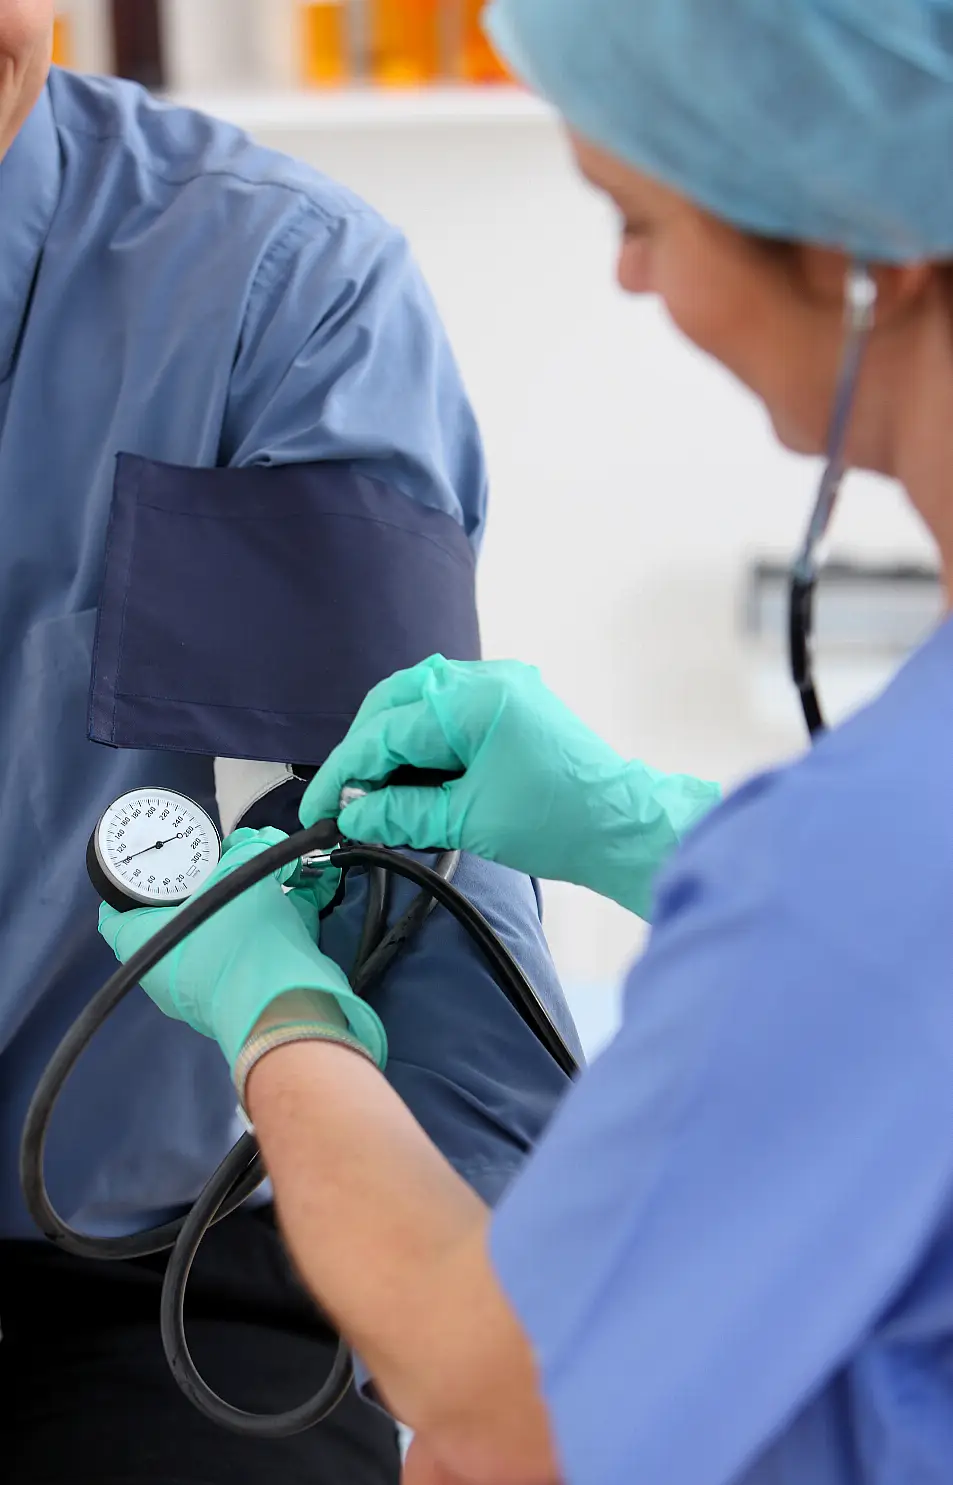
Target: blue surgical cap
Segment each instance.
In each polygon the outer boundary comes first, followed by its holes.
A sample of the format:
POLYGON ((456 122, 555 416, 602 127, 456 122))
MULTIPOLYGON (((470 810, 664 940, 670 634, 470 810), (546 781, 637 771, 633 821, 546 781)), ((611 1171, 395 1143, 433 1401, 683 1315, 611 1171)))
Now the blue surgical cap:
POLYGON ((894 262, 953 256, 953 0, 495 0, 489 27, 501 51, 535 89, 553 102, 576 132, 739 228, 776 238, 836 247, 868 260, 894 262))

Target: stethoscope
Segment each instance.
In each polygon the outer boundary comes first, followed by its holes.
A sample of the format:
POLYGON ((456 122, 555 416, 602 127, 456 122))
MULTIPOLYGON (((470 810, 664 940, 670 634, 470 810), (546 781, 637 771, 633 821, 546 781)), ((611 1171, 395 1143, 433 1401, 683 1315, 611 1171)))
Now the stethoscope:
POLYGON ((824 732, 825 724, 816 689, 813 660, 814 604, 818 576, 823 563, 823 548, 844 476, 846 442, 864 351, 875 320, 877 286, 867 265, 858 261, 849 267, 845 284, 845 337, 829 435, 826 463, 803 545, 792 568, 789 617, 789 639, 791 672, 800 700, 809 734, 813 740, 824 732))
MULTIPOLYGON (((197 804, 172 790, 145 789, 125 794, 104 813, 90 839, 86 864, 99 895, 119 910, 163 904, 180 907, 174 919, 110 978, 66 1035, 43 1074, 28 1110, 21 1145, 21 1182, 27 1207, 39 1229, 56 1245, 77 1256, 109 1260, 137 1258, 171 1249, 162 1290, 160 1325, 167 1361, 180 1388, 212 1421, 246 1436, 280 1439, 321 1422, 343 1399, 354 1377, 349 1349, 342 1340, 329 1377, 314 1398, 282 1415, 262 1416, 236 1409, 216 1395, 200 1376, 190 1355, 185 1333, 184 1302, 190 1268, 208 1228, 236 1210, 263 1182, 265 1174, 253 1132, 242 1136, 184 1217, 130 1237, 100 1238, 77 1232, 55 1211, 44 1181, 44 1153, 49 1126, 60 1093, 86 1046, 121 1000, 194 930, 251 887, 296 862, 301 880, 328 870, 362 869, 368 873, 367 909, 351 982, 356 993, 364 995, 414 939, 438 903, 458 920, 484 957, 498 986, 568 1077, 578 1073, 576 1060, 522 970, 476 908, 451 883, 460 856, 444 852, 432 867, 398 852, 342 841, 334 822, 322 822, 279 843, 197 896, 220 860, 221 844, 215 823, 197 804), (399 922, 387 928, 386 887, 389 874, 403 877, 418 886, 419 896, 399 922)), ((843 478, 847 435, 864 351, 875 317, 877 287, 867 266, 856 262, 848 271, 845 288, 845 336, 823 475, 804 542, 792 570, 789 624, 791 670, 812 739, 825 730, 813 670, 813 611, 822 550, 843 478)))

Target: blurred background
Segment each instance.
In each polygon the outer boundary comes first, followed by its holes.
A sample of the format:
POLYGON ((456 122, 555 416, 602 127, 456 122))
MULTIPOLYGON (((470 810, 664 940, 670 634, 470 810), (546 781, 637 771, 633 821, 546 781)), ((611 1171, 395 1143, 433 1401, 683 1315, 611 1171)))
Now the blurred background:
MULTIPOLYGON (((75 0, 61 7, 56 45, 60 62, 89 71, 114 71, 241 125, 264 143, 295 155, 353 187, 407 233, 439 302, 485 434, 492 484, 491 518, 482 561, 481 600, 486 653, 536 661, 550 683, 586 720, 629 756, 731 783, 803 748, 803 724, 786 672, 783 570, 802 534, 819 469, 781 453, 751 398, 681 340, 653 303, 627 301, 613 284, 617 223, 575 176, 559 129, 549 110, 510 81, 479 32, 480 0, 333 0, 75 0)), ((831 545, 836 562, 819 604, 818 669, 828 713, 841 717, 879 689, 941 611, 939 588, 927 539, 891 486, 858 476, 848 482, 831 545)), ((615 1025, 617 977, 642 940, 640 926, 626 914, 582 891, 548 886, 546 927, 586 1042, 595 1049, 615 1025)))

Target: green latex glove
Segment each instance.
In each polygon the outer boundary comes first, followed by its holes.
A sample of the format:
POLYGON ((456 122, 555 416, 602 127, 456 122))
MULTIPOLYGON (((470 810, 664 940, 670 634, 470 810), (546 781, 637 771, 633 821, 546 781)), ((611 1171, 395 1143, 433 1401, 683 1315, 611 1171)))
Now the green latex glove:
POLYGON ((304 825, 337 817, 341 789, 350 781, 378 784, 402 765, 463 773, 462 779, 435 788, 382 788, 344 809, 338 821, 343 834, 356 841, 428 849, 461 849, 532 875, 586 886, 648 919, 655 876, 690 828, 720 800, 719 786, 690 777, 662 774, 637 761, 627 762, 588 728, 546 688, 537 670, 515 662, 459 663, 436 656, 383 682, 370 693, 346 738, 315 777, 300 805, 304 825))
MULTIPOLYGON (((232 1069, 253 1028, 279 997, 307 991, 307 1000, 295 994, 293 1020, 312 1019, 334 1039, 335 1030, 355 1036, 382 1068, 386 1062, 387 1046, 384 1028, 372 1008, 354 995, 342 970, 317 948, 319 896, 309 888, 286 893, 280 883, 294 879, 295 864, 255 886, 199 928, 143 980, 143 987, 163 1013, 218 1041, 232 1069)), ((149 908, 120 913, 103 903, 99 920, 100 934, 124 963, 175 916, 181 908, 149 908)), ((225 841, 221 863, 203 887, 203 891, 287 836, 277 830, 239 830, 225 841)))

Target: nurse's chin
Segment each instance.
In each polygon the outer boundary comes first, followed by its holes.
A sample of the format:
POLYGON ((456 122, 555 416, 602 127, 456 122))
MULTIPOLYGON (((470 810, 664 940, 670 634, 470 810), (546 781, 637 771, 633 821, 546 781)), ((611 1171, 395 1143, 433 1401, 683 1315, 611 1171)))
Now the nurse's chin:
POLYGON ((792 419, 781 413, 776 414, 769 410, 768 416, 776 438, 783 448, 789 452, 799 455, 815 457, 821 455, 825 452, 824 440, 807 432, 792 419))

